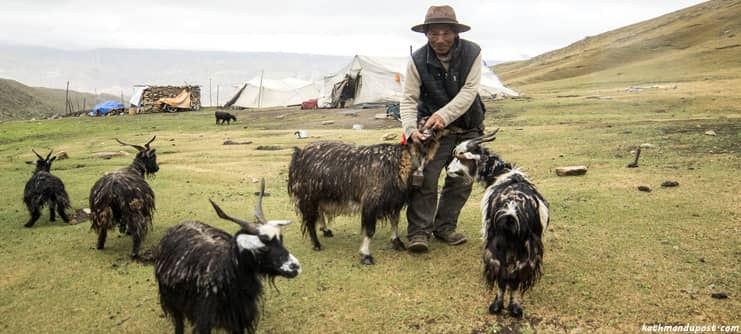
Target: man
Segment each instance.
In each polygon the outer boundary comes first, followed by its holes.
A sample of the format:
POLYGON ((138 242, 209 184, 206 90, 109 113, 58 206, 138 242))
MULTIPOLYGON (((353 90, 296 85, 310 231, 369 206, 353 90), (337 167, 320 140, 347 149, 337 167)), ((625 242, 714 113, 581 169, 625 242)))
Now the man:
POLYGON ((459 23, 452 6, 430 6, 427 12, 424 23, 412 27, 413 31, 426 34, 428 44, 413 52, 407 68, 400 110, 403 130, 407 138, 417 142, 425 140, 428 136, 417 130, 417 120, 429 116, 424 128, 436 130, 448 129, 448 133, 441 138, 441 145, 434 158, 424 167, 424 181, 421 187, 412 190, 407 211, 409 250, 413 252, 423 252, 428 250, 431 235, 451 245, 458 245, 467 241, 463 234, 456 232, 458 216, 471 192, 472 184, 462 178, 447 177, 438 202, 438 179, 443 168, 452 161, 452 152, 455 146, 461 142, 481 135, 483 131, 484 107, 478 94, 482 62, 479 46, 472 42, 459 38, 459 33, 470 30, 469 26, 459 23))

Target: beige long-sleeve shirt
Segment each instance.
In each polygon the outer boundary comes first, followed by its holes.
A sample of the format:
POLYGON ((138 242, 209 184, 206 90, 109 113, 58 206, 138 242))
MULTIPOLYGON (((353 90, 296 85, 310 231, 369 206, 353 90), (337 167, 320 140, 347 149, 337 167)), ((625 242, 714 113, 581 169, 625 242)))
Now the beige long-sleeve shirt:
MULTIPOLYGON (((474 62, 463 86, 456 96, 447 104, 435 112, 445 121, 446 126, 450 124, 465 113, 472 105, 479 90, 481 76, 482 64, 481 53, 479 53, 474 62)), ((410 58, 406 71, 406 78, 403 86, 402 97, 400 104, 400 116, 402 124, 402 129, 408 139, 412 131, 416 129, 417 121, 417 105, 419 101, 421 89, 421 78, 412 58, 410 58)), ((447 72, 449 62, 439 58, 447 72)))

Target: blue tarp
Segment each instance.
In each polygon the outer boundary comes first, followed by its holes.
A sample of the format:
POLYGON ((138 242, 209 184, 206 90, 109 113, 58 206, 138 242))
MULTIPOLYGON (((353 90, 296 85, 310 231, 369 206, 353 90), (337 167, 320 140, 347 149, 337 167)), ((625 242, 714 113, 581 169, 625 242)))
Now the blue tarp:
POLYGON ((105 101, 95 105, 89 115, 92 116, 100 115, 104 115, 108 114, 112 110, 117 110, 115 109, 124 110, 124 105, 118 102, 114 101, 105 101))

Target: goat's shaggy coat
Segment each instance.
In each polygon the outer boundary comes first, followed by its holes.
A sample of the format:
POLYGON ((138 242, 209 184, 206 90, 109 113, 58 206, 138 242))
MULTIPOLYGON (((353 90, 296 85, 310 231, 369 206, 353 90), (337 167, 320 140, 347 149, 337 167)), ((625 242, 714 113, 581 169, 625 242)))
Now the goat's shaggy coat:
MULTIPOLYGON (((155 274, 159 285, 160 301, 163 310, 173 318, 176 333, 184 333, 184 319, 189 319, 197 333, 209 333, 212 328, 222 328, 232 333, 255 332, 259 315, 258 305, 263 289, 261 279, 266 277, 272 280, 275 276, 294 277, 300 273, 300 263, 284 248, 278 227, 287 223, 268 222, 258 227, 234 220, 244 226, 234 236, 198 221, 186 221, 169 229, 158 245, 155 256, 155 274)), ((229 219, 216 204, 212 203, 220 217, 229 219)))
POLYGON ((530 181, 524 173, 501 160, 481 145, 482 142, 494 140, 493 134, 478 142, 460 144, 454 151, 457 160, 448 168, 451 175, 466 175, 484 183, 487 188, 481 202, 482 220, 482 232, 484 241, 483 274, 489 289, 498 286, 497 296, 489 307, 490 313, 498 313, 502 310, 505 290, 509 289, 510 297, 509 312, 516 317, 522 317, 522 309, 520 302, 522 295, 534 285, 542 274, 543 238, 549 223, 549 204, 530 181))
POLYGON ((139 150, 134 160, 130 165, 115 172, 107 173, 95 183, 91 190, 89 198, 92 220, 91 228, 98 233, 97 249, 103 249, 106 241, 107 231, 118 226, 120 232, 129 234, 133 237, 132 258, 138 257, 141 242, 145 237, 152 222, 152 216, 155 209, 155 194, 145 179, 145 175, 154 175, 158 170, 155 149, 150 149, 149 145, 155 138, 154 136, 145 146, 131 145, 118 141, 123 145, 129 145, 139 150))
POLYGON ((25 227, 32 227, 41 215, 41 209, 44 205, 48 205, 50 214, 50 221, 55 221, 55 215, 57 211, 64 222, 70 222, 65 210, 70 208, 70 201, 64 185, 60 178, 51 174, 50 171, 52 162, 56 159, 56 156, 51 158, 51 150, 46 158, 42 158, 39 154, 33 151, 39 159, 36 162, 36 168, 32 176, 27 182, 25 186, 23 200, 31 216, 25 227))
POLYGON ((404 249, 404 245, 398 237, 398 223, 401 209, 406 205, 410 188, 410 177, 415 170, 423 168, 425 163, 434 157, 437 150, 442 132, 438 132, 423 144, 415 144, 410 141, 407 145, 381 144, 365 146, 359 146, 338 142, 317 142, 306 145, 303 149, 296 148, 289 167, 288 190, 302 216, 302 232, 309 232, 314 250, 321 250, 321 245, 316 234, 316 221, 321 219, 320 224, 325 236, 333 236, 325 224, 335 216, 361 211, 361 222, 364 239, 360 249, 361 261, 365 264, 373 264, 374 260, 369 250, 370 240, 375 232, 377 219, 388 219, 392 226, 392 243, 395 249, 404 249))
POLYGON ((227 112, 217 111, 215 112, 216 124, 217 125, 221 124, 222 126, 225 122, 230 125, 230 121, 237 121, 236 117, 230 113, 227 112))

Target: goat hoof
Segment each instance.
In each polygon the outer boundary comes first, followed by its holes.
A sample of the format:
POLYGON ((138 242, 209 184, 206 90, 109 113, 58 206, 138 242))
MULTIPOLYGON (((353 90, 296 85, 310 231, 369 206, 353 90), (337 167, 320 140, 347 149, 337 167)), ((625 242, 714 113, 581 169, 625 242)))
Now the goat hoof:
POLYGON ((399 238, 396 238, 391 241, 393 249, 397 251, 401 251, 406 250, 406 246, 405 245, 399 238))
POLYGON ((23 227, 30 228, 35 224, 31 223, 27 223, 23 225, 25 226, 23 227))
POLYGON ((322 248, 321 245, 315 245, 311 248, 315 251, 321 251, 322 248))
POLYGON ((489 306, 489 313, 492 314, 500 314, 503 308, 503 302, 499 300, 495 301, 489 306))
POLYGON ((321 231, 323 232, 323 236, 326 237, 332 237, 334 236, 332 231, 328 229, 321 231))
POLYGON ((508 310, 511 315, 512 316, 516 318, 522 318, 523 315, 523 311, 522 307, 518 304, 514 303, 510 303, 508 307, 508 310))
POLYGON ((373 255, 363 255, 361 262, 364 265, 374 265, 374 258, 371 256, 373 255))

